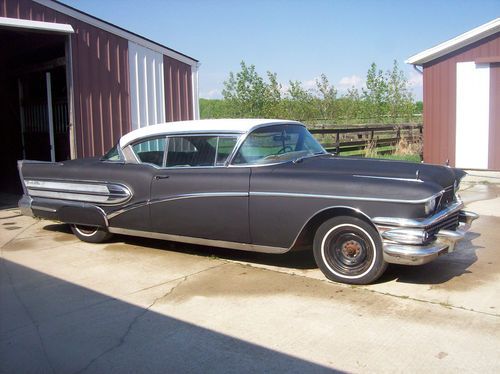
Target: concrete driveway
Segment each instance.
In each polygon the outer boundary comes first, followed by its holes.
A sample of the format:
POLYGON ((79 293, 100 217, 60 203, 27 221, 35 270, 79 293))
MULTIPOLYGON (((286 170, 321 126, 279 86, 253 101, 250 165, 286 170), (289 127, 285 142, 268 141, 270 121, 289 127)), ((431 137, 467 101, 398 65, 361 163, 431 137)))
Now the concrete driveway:
POLYGON ((359 288, 327 282, 315 265, 311 254, 267 255, 117 236, 111 243, 95 245, 80 242, 62 225, 21 216, 15 207, 0 210, 0 373, 88 373, 166 372, 170 373, 241 372, 325 372, 338 371, 361 372, 500 372, 500 185, 464 182, 462 195, 470 210, 480 213, 481 217, 456 252, 421 267, 392 266, 377 284, 359 288))

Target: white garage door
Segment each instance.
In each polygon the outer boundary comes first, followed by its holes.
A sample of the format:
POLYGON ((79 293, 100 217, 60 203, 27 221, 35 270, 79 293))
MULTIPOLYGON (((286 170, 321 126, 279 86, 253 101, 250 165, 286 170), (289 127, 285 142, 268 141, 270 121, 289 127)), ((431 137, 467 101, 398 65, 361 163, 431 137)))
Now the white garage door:
POLYGON ((488 164, 489 121, 490 85, 490 69, 488 64, 477 64, 474 62, 457 63, 456 130, 456 167, 467 168, 488 169, 488 164))

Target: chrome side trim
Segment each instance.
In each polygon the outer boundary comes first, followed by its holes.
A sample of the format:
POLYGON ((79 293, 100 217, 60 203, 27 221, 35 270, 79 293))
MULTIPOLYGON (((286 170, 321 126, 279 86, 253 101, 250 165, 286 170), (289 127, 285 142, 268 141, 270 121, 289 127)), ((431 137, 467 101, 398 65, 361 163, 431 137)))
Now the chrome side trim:
POLYGON ((129 211, 143 207, 149 205, 149 201, 141 201, 143 202, 138 202, 131 204, 113 212, 106 215, 108 221, 120 215, 129 211))
POLYGON ((205 192, 203 193, 194 193, 182 194, 171 196, 161 199, 150 200, 149 203, 151 205, 166 202, 184 199, 200 198, 219 197, 248 197, 250 193, 246 192, 205 192))
POLYGON ((415 219, 404 218, 394 217, 376 217, 371 220, 378 226, 395 226, 411 228, 424 228, 444 220, 451 215, 461 210, 464 205, 462 201, 458 200, 446 208, 431 216, 427 218, 415 219))
POLYGON ((403 199, 396 199, 368 197, 347 196, 343 195, 327 195, 319 194, 297 193, 271 192, 250 192, 250 196, 278 197, 293 197, 316 198, 342 200, 366 201, 377 202, 407 203, 412 204, 419 204, 424 203, 442 194, 442 191, 429 197, 424 199, 415 200, 403 199))
POLYGON ((109 221, 105 211, 100 207, 95 205, 93 205, 101 214, 104 220, 106 227, 109 227, 109 221))
POLYGON ((112 233, 158 239, 180 242, 192 244, 212 246, 247 251, 259 252, 266 253, 281 254, 286 252, 290 249, 278 247, 265 246, 243 243, 231 242, 218 240, 199 238, 183 236, 177 235, 143 231, 112 227, 108 227, 108 231, 112 233))
POLYGON ((387 180, 404 181, 420 183, 423 183, 423 181, 419 179, 411 178, 407 178, 387 177, 380 176, 362 175, 353 175, 353 177, 358 178, 365 178, 378 179, 387 180))
POLYGON ((111 205, 123 203, 127 201, 131 198, 132 194, 128 187, 119 183, 94 182, 84 181, 80 182, 76 181, 42 180, 34 179, 25 180, 27 191, 30 196, 56 199, 77 201, 84 202, 107 205, 111 205))
POLYGON ((54 213, 58 212, 57 211, 57 209, 46 207, 35 205, 31 205, 31 208, 37 210, 49 212, 54 213))
POLYGON ((180 200, 185 199, 202 198, 219 197, 248 197, 248 192, 213 192, 209 193, 194 193, 175 195, 169 196, 165 198, 146 201, 144 202, 138 202, 122 208, 107 215, 108 219, 112 219, 119 215, 135 209, 150 205, 172 201, 180 200))

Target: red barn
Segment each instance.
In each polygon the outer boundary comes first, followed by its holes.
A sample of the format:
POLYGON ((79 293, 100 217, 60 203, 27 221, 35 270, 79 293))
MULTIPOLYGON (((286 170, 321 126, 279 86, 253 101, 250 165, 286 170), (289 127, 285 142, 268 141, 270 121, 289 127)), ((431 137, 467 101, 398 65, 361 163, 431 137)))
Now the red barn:
POLYGON ((71 158, 101 155, 115 144, 122 135, 134 129, 156 123, 198 118, 198 61, 177 51, 56 1, 48 0, 0 0, 0 43, 2 50, 0 57, 0 106, 2 133, 0 140, 2 171, 0 191, 16 190, 17 179, 16 160, 27 159, 59 161, 71 158))
POLYGON ((448 161, 451 166, 474 169, 483 169, 500 170, 500 17, 494 20, 429 49, 410 57, 406 62, 423 68, 424 134, 424 162, 443 164, 448 161))

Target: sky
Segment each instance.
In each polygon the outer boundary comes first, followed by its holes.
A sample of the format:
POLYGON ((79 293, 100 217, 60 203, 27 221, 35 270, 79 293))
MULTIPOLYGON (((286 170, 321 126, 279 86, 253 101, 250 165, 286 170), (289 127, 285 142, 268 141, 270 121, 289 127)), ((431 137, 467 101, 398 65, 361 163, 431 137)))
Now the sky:
POLYGON ((285 88, 290 80, 302 82, 305 88, 314 89, 316 80, 323 72, 341 94, 351 87, 362 88, 370 64, 374 61, 381 70, 391 69, 393 60, 397 60, 407 77, 417 101, 422 98, 422 76, 404 62, 408 57, 454 37, 500 16, 500 0, 440 1, 427 0, 411 1, 360 0, 356 1, 330 0, 247 0, 141 0, 63 0, 64 3, 165 45, 200 61, 199 78, 200 98, 220 98, 224 80, 228 78, 229 72, 239 72, 241 60, 254 65, 260 75, 265 76, 267 71, 275 72, 285 88))

